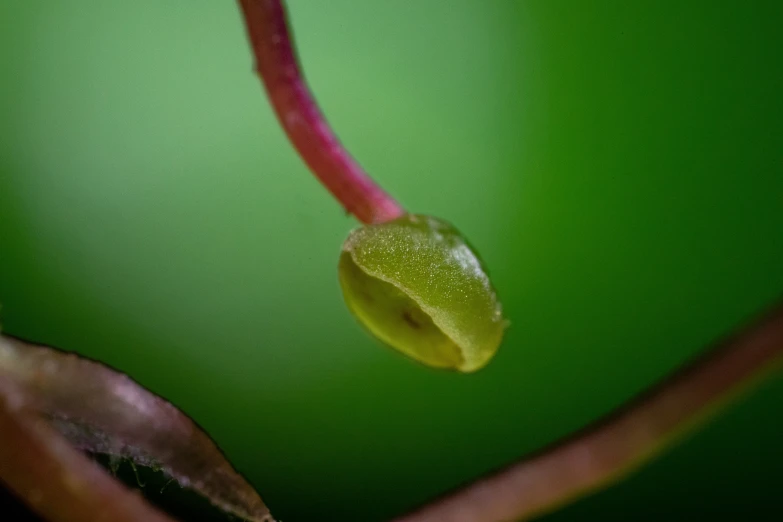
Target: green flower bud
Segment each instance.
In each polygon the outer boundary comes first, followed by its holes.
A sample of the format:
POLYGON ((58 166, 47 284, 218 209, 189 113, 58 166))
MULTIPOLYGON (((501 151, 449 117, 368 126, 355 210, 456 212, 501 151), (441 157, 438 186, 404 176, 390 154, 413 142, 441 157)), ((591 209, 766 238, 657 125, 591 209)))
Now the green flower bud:
POLYGON ((353 230, 344 243, 339 263, 339 279, 348 308, 367 329, 380 340, 415 360, 429 366, 468 372, 476 371, 488 363, 499 347, 507 322, 503 319, 501 306, 481 261, 476 253, 453 226, 443 221, 424 215, 406 215, 393 221, 365 226, 353 230))

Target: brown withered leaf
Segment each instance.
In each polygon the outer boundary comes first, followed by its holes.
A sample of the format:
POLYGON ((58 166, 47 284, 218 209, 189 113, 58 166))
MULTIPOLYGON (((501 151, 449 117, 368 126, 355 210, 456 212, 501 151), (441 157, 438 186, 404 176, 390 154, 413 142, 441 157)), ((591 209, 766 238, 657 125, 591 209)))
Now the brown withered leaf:
MULTIPOLYGON (((77 355, 30 343, 0 334, 0 392, 6 404, 34 413, 79 450, 130 460, 136 464, 161 470, 183 487, 197 492, 223 511, 252 522, 269 522, 274 520, 259 495, 231 465, 208 435, 187 416, 170 403, 148 391, 127 376, 104 365, 77 355)), ((0 443, 5 436, 0 433, 0 443)))

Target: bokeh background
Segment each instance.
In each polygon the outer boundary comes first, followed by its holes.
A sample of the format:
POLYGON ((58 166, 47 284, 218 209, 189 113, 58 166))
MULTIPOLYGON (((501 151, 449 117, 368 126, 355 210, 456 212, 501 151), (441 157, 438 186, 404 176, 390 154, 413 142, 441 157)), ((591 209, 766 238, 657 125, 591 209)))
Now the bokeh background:
MULTIPOLYGON (((476 244, 489 266, 513 326, 494 362, 472 376, 429 371, 378 345, 348 316, 335 277, 340 244, 354 224, 305 169, 278 127, 257 80, 237 7, 232 1, 172 0, 34 2, 5 0, 0 5, 0 298, 5 331, 104 360, 180 406, 208 430, 283 521, 383 520, 569 433, 619 405, 764 309, 783 293, 783 2, 726 2, 296 1, 289 8, 306 74, 330 122, 361 164, 410 209, 450 219, 476 244)), ((549 521, 738 519, 779 520, 783 459, 783 379, 776 379, 684 444, 626 482, 547 517, 549 521)))

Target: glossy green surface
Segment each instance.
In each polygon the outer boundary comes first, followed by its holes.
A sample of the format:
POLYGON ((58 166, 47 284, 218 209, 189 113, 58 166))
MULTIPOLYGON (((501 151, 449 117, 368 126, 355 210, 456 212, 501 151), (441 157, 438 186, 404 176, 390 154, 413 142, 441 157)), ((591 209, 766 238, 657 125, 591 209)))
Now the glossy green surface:
MULTIPOLYGON (((492 364, 472 375, 431 370, 377 346, 345 309, 335 267, 345 235, 356 225, 314 180, 283 137, 256 78, 237 8, 231 1, 41 2, 3 0, 0 6, 0 289, 4 330, 106 360, 178 404, 212 434, 284 522, 339 520, 379 521, 575 430, 621 403, 783 294, 783 30, 783 3, 698 1, 578 2, 529 1, 294 2, 291 11, 307 75, 326 114, 353 155, 409 210, 443 217, 467 236, 485 260, 511 326, 492 364)), ((625 484, 546 519, 566 521, 747 519, 750 505, 756 521, 778 506, 783 462, 783 382, 778 380, 701 435, 625 484)))
POLYGON ((360 227, 351 232, 344 244, 339 264, 339 278, 347 306, 367 329, 386 343, 412 358, 429 366, 471 372, 478 370, 488 363, 499 347, 506 326, 495 290, 480 259, 458 231, 450 224, 431 216, 409 214, 390 222, 360 227))

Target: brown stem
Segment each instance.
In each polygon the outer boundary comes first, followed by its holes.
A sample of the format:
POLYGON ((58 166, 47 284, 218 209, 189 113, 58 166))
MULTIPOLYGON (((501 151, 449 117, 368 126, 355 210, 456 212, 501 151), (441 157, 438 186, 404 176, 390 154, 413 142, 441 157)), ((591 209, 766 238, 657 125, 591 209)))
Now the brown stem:
POLYGON ((778 367, 783 359, 783 302, 779 302, 768 315, 740 333, 719 343, 710 351, 611 415, 569 438, 447 495, 398 520, 398 522, 490 522, 528 519, 554 509, 592 491, 617 481, 662 451, 674 440, 738 394, 778 367))
POLYGON ((255 58, 257 70, 261 77, 278 119, 290 140, 311 170, 349 212, 365 223, 378 223, 392 220, 404 214, 402 207, 370 178, 343 147, 329 127, 307 86, 297 59, 282 0, 239 0, 249 38, 255 58))

